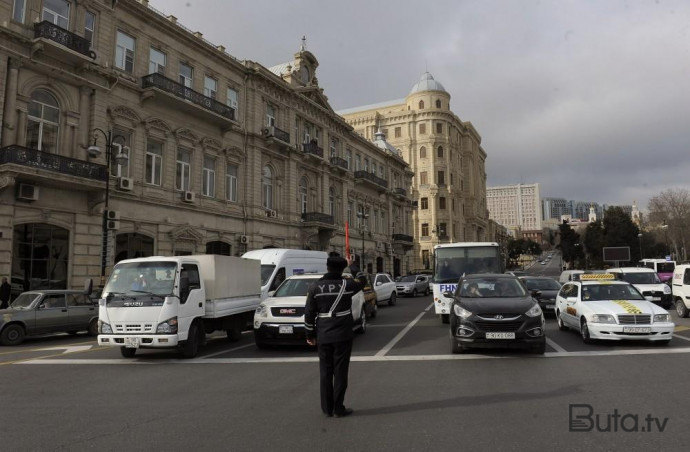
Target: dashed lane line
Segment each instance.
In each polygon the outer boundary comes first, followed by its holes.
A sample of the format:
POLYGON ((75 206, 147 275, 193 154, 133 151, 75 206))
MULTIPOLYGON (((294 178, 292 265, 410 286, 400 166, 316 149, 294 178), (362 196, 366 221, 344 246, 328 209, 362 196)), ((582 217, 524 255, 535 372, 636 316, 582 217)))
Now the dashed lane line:
POLYGON ((206 359, 214 357, 220 355, 229 353, 235 351, 240 350, 251 347, 253 347, 256 345, 254 343, 248 344, 219 352, 206 355, 201 358, 206 359))
POLYGON ((433 306, 433 302, 429 306, 412 321, 375 355, 380 357, 386 355, 411 329, 429 310, 433 306))
POLYGON ((690 338, 676 334, 673 334, 673 337, 676 338, 681 339, 686 341, 690 341, 690 338))
POLYGON ((558 352, 563 353, 567 353, 567 350, 562 347, 556 343, 551 339, 547 337, 546 338, 546 343, 552 348, 558 352))

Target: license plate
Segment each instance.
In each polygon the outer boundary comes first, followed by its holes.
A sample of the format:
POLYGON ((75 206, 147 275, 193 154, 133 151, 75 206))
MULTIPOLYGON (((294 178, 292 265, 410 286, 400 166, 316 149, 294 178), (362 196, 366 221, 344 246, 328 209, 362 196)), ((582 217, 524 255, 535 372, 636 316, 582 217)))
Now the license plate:
POLYGON ((487 332, 486 335, 486 339, 515 339, 515 333, 513 332, 487 332))
POLYGON ((652 297, 651 301, 661 301, 661 297, 652 297))
POLYGON ((650 333, 651 331, 651 327, 624 327, 623 330, 624 333, 650 333))
POLYGON ((279 326, 279 334, 293 334, 293 326, 289 325, 283 325, 279 326))
POLYGON ((138 337, 125 337, 124 340, 124 344, 126 348, 139 348, 140 342, 138 337))

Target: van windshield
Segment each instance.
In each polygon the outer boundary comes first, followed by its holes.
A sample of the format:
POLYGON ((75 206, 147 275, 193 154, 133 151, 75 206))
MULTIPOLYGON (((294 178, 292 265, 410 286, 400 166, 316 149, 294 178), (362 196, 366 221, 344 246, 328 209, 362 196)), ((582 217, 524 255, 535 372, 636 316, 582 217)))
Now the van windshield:
POLYGON ((261 285, 263 286, 267 284, 270 278, 274 271, 276 266, 267 264, 262 264, 261 267, 261 285))
POLYGON ((632 284, 660 284, 661 281, 656 273, 652 272, 632 272, 630 273, 625 273, 621 276, 623 280, 632 284))

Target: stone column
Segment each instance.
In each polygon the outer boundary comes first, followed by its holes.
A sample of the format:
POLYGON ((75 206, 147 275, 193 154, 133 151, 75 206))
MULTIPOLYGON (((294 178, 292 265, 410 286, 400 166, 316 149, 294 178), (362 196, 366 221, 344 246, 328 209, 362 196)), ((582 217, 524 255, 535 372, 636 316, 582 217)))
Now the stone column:
POLYGON ((20 65, 20 61, 15 58, 9 58, 8 69, 7 87, 2 127, 2 147, 18 143, 17 137, 18 121, 18 114, 16 110, 16 102, 18 86, 18 73, 20 65))
POLYGON ((93 90, 90 88, 82 85, 79 90, 80 94, 79 109, 80 117, 78 127, 78 135, 77 146, 74 150, 74 157, 83 160, 87 160, 87 149, 89 145, 89 131, 91 122, 90 107, 90 97, 93 90))
POLYGON ((26 145, 27 112, 26 107, 20 107, 16 110, 17 112, 16 137, 13 144, 26 145))

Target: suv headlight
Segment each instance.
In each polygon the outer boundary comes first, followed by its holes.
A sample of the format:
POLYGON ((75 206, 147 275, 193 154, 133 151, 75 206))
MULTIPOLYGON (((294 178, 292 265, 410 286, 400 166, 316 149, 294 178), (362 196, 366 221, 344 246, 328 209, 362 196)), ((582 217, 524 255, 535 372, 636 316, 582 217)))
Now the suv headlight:
POLYGON ((595 323, 604 323, 615 324, 616 320, 614 316, 609 314, 593 314, 592 317, 592 322, 595 323))
POLYGON ((256 316, 264 318, 268 317, 268 310, 266 306, 267 305, 261 304, 256 308, 255 314, 256 316))
POLYGON ((99 320, 98 323, 98 327, 99 333, 104 334, 113 334, 111 326, 109 324, 99 320))
POLYGON ((527 316, 532 317, 536 317, 542 315, 542 310, 539 305, 535 303, 526 313, 527 316))
POLYGON ((469 318, 472 314, 472 313, 462 307, 458 304, 454 304, 453 308, 455 315, 461 318, 465 319, 469 318))
POLYGON ((156 332, 158 334, 176 334, 178 330, 178 322, 177 317, 173 317, 169 319, 162 322, 158 324, 156 332))
POLYGON ((653 320, 654 323, 660 322, 660 323, 664 322, 666 323, 671 321, 670 318, 670 314, 655 314, 653 320))
POLYGON ((668 285, 664 284, 663 291, 664 294, 670 294, 672 293, 672 289, 668 285))

